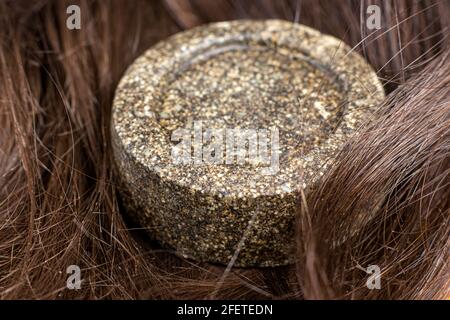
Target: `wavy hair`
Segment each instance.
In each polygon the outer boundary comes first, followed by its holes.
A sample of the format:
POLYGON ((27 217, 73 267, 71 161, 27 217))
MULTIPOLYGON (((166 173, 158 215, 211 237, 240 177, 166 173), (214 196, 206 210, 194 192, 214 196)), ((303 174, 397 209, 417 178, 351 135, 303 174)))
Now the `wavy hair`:
POLYGON ((73 1, 40 0, 36 1, 8 0, 0 2, 0 173, 0 299, 142 299, 207 298, 248 299, 441 299, 449 297, 450 171, 450 53, 449 40, 450 2, 437 0, 357 1, 282 1, 182 0, 148 1, 139 0, 75 1, 82 9, 82 26, 79 31, 66 28, 67 8, 73 1), (254 269, 233 269, 181 259, 150 241, 138 226, 129 221, 121 204, 113 165, 109 131, 111 106, 115 88, 126 67, 149 46, 174 33, 203 23, 243 18, 279 18, 305 24, 342 39, 365 57, 383 81, 387 97, 372 121, 362 128, 340 152, 320 187, 312 193, 300 193, 297 223, 296 266, 254 269), (367 30, 364 21, 368 4, 377 4, 382 10, 382 29, 367 30), (382 290, 367 290, 365 269, 369 265, 381 266, 382 290), (80 265, 83 279, 81 290, 68 290, 66 269, 70 265, 80 265), (367 219, 365 227, 354 232, 354 222, 367 219))

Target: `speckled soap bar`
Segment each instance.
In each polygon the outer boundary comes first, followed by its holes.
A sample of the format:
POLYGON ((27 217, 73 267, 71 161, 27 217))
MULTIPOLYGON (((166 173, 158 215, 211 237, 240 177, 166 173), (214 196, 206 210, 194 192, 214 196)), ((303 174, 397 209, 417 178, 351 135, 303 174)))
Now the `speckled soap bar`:
MULTIPOLYGON (((378 103, 384 99, 383 89, 375 73, 364 59, 339 40, 302 25, 276 20, 223 22, 199 27, 173 36, 149 49, 130 66, 117 88, 113 109, 112 130, 114 153, 127 210, 154 239, 181 256, 199 261, 227 264, 232 260, 235 266, 274 266, 292 263, 293 237, 298 191, 302 188, 307 191, 315 188, 326 171, 332 158, 355 129, 370 117, 378 103), (267 135, 268 147, 266 151, 276 161, 276 165, 265 166, 249 157, 264 149, 260 146, 239 160, 238 156, 231 161, 225 161, 230 150, 226 148, 227 134, 236 129, 249 130, 267 135), (174 151, 181 142, 172 138, 179 132, 192 134, 192 145, 185 146, 193 158, 174 159, 174 151), (213 138, 217 148, 210 155, 215 161, 201 161, 211 146, 211 129, 223 130, 223 139, 213 138)), ((243 146, 250 147, 250 141, 243 146)))

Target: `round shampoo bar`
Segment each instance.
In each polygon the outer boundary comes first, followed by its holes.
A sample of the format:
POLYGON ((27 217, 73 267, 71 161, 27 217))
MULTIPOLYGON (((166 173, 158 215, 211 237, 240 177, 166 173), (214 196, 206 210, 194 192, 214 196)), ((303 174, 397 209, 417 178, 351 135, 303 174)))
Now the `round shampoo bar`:
POLYGON ((318 185, 332 158, 355 129, 368 119, 384 97, 383 89, 375 73, 365 60, 341 41, 305 26, 283 20, 222 22, 208 25, 177 34, 153 46, 131 65, 118 86, 113 106, 112 127, 113 149, 126 210, 149 234, 166 248, 174 250, 178 255, 198 261, 227 264, 231 261, 240 267, 285 265, 293 262, 294 224, 300 189, 307 192, 318 185))

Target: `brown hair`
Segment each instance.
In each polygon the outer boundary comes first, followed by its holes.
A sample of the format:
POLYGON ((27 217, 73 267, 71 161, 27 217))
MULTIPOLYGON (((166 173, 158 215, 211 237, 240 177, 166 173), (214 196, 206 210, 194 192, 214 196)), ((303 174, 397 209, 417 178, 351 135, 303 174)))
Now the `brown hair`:
POLYGON ((215 298, 241 299, 264 298, 324 298, 413 299, 446 298, 449 292, 450 125, 449 2, 445 1, 316 1, 225 1, 176 0, 154 1, 78 1, 82 15, 81 30, 66 29, 67 7, 73 2, 44 0, 32 2, 18 0, 0 2, 0 167, 0 297, 4 299, 21 298, 187 298, 192 299, 215 298), (342 150, 320 188, 310 195, 299 194, 297 266, 259 269, 232 269, 180 259, 149 240, 123 213, 113 168, 109 132, 110 113, 115 87, 126 67, 149 46, 173 33, 207 22, 242 18, 281 18, 305 24, 340 38, 366 57, 383 80, 388 96, 375 117, 342 150), (378 4, 382 12, 382 29, 368 30, 363 21, 368 4, 378 4), (362 269, 375 264, 381 267, 382 290, 368 290, 365 284, 368 276, 362 269), (66 268, 72 264, 81 266, 83 282, 81 290, 68 290, 66 268), (354 232, 354 222, 368 219, 365 228, 354 232), (366 207, 375 207, 369 219, 363 213, 366 207))

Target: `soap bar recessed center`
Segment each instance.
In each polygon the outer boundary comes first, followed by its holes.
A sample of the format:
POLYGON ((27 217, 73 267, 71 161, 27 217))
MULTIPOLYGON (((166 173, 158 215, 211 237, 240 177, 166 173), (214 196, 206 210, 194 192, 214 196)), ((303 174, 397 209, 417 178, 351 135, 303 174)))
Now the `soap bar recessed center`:
POLYGON ((193 121, 202 120, 204 128, 265 128, 278 127, 280 131, 280 141, 285 152, 300 151, 307 152, 309 146, 316 144, 327 137, 339 123, 342 112, 345 93, 333 74, 321 69, 300 55, 288 55, 278 52, 278 50, 261 46, 253 47, 233 47, 213 55, 204 54, 209 57, 190 65, 173 81, 167 89, 162 106, 158 113, 159 123, 165 130, 172 131, 182 127, 190 127, 193 121))

